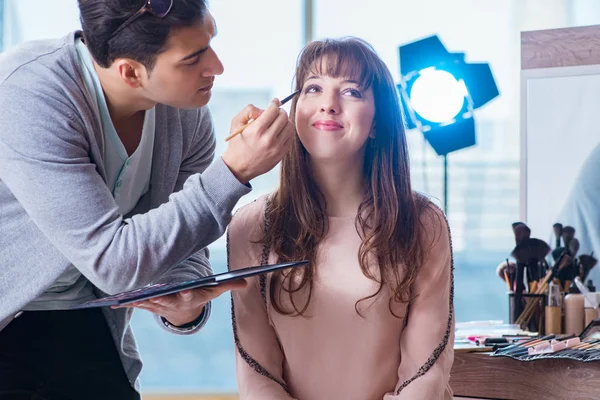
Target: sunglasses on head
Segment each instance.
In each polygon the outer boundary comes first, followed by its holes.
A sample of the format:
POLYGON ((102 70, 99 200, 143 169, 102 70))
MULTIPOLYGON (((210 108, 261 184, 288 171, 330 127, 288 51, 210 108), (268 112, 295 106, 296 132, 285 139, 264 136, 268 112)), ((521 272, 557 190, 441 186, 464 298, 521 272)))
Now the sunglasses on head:
POLYGON ((149 13, 156 17, 160 18, 164 18, 170 11, 173 5, 173 0, 146 0, 144 5, 132 16, 128 19, 113 32, 110 38, 111 39, 114 37, 126 27, 132 23, 140 17, 146 13, 149 13))

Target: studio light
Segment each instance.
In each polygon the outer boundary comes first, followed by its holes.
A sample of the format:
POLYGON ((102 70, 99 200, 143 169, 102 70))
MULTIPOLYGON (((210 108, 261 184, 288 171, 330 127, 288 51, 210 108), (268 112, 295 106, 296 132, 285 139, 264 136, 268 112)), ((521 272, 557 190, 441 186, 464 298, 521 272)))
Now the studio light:
POLYGON ((425 70, 421 71, 420 76, 414 81, 410 95, 410 100, 416 114, 426 120, 436 123, 441 123, 451 120, 456 117, 462 108, 466 94, 466 89, 463 82, 457 80, 453 75, 446 71, 430 68, 425 70))
POLYGON ((465 53, 449 53, 436 34, 426 38, 399 46, 401 81, 398 85, 407 129, 419 129, 437 154, 444 157, 444 207, 447 213, 447 154, 476 144, 474 110, 484 105, 499 94, 489 63, 465 63, 465 53))

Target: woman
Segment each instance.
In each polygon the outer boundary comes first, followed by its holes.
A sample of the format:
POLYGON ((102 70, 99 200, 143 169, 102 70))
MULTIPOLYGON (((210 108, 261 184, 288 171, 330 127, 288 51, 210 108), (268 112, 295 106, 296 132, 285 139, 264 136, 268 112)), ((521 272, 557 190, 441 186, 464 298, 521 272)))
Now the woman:
POLYGON ((292 104, 291 116, 295 122, 297 136, 290 152, 283 160, 279 188, 270 196, 261 198, 237 212, 228 230, 229 269, 237 269, 251 265, 306 259, 311 263, 306 267, 271 274, 250 281, 245 289, 231 293, 234 334, 237 351, 237 376, 241 399, 361 399, 451 399, 448 380, 453 358, 453 302, 452 257, 449 230, 443 213, 426 198, 411 189, 408 154, 397 92, 389 71, 370 45, 355 37, 312 42, 300 53, 296 74, 296 89, 302 91, 292 104))

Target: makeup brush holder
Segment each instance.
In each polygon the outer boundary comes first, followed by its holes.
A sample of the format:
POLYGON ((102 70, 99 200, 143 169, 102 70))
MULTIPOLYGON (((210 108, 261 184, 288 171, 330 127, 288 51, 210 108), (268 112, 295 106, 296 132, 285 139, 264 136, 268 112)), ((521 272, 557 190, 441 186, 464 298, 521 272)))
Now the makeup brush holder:
POLYGON ((521 314, 526 313, 525 317, 525 322, 521 323, 521 328, 533 332, 537 332, 542 336, 545 332, 545 318, 546 294, 520 294, 510 292, 512 293, 508 293, 509 307, 509 323, 513 324, 521 322, 520 320, 521 314))

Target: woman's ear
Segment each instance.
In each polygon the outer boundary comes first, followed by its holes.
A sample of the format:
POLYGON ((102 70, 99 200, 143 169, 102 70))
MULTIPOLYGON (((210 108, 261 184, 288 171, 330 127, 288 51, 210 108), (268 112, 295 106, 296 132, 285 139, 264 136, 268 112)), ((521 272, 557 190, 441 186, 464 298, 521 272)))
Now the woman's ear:
POLYGON ((369 138, 374 139, 375 137, 376 124, 374 120, 373 122, 370 133, 369 134, 369 138))

